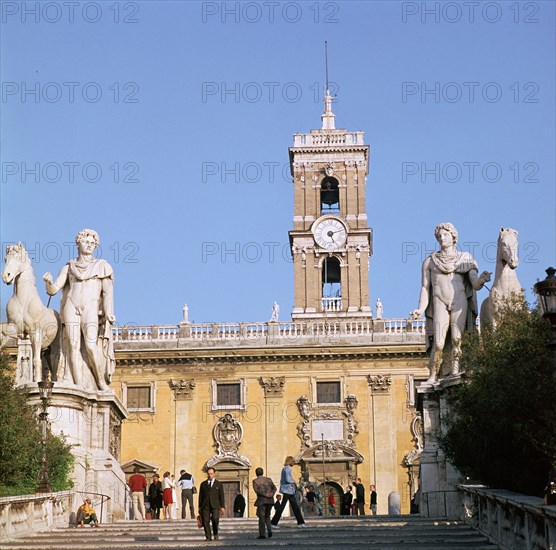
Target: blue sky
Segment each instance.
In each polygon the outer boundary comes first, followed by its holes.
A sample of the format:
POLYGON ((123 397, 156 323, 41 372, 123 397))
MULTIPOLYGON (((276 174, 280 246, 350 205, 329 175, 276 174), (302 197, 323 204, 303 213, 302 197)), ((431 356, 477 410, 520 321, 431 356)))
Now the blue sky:
MULTIPOLYGON (((451 221, 460 232, 460 249, 473 252, 480 269, 494 270, 495 244, 501 225, 519 230, 520 250, 519 280, 532 300, 531 287, 555 261, 555 15, 553 2, 308 2, 107 2, 78 3, 3 2, 1 30, 1 245, 22 240, 31 251, 41 294, 47 300, 41 277, 46 270, 56 275, 65 262, 74 256, 73 239, 81 228, 95 228, 101 236, 101 255, 113 265, 116 278, 116 315, 120 324, 170 324, 179 322, 184 302, 194 322, 268 321, 273 300, 281 305, 281 319, 288 319, 293 306, 293 271, 287 243, 293 215, 293 188, 287 166, 292 134, 320 127, 324 78, 323 43, 328 40, 330 77, 338 97, 334 104, 337 127, 363 131, 372 153, 367 186, 368 217, 375 236, 370 272, 371 301, 382 298, 385 317, 403 317, 418 304, 421 260, 436 247, 433 231, 438 222, 451 221)), ((1 284, 2 317, 12 289, 1 284)))

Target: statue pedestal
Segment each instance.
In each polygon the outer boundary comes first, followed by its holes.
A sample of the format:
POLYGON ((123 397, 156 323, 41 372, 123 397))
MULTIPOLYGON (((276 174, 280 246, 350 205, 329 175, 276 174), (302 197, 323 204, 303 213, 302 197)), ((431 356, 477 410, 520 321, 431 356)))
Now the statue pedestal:
MULTIPOLYGON (((102 392, 81 390, 74 386, 56 382, 54 386, 48 412, 53 433, 66 436, 66 441, 74 446, 72 450, 76 460, 73 474, 74 490, 82 496, 98 494, 110 497, 105 506, 106 513, 103 522, 125 518, 126 502, 126 482, 125 475, 119 463, 121 440, 121 423, 127 416, 127 412, 112 390, 102 392)), ((40 404, 37 385, 31 383, 28 387, 30 394, 30 403, 40 404)))
POLYGON ((460 473, 446 460, 445 455, 438 443, 438 436, 443 431, 449 411, 446 398, 446 392, 448 388, 460 383, 460 377, 451 377, 433 385, 423 384, 417 387, 417 392, 422 395, 423 405, 423 418, 424 446, 420 458, 420 514, 424 517, 451 517, 458 518, 460 514, 460 504, 456 485, 462 481, 460 473))

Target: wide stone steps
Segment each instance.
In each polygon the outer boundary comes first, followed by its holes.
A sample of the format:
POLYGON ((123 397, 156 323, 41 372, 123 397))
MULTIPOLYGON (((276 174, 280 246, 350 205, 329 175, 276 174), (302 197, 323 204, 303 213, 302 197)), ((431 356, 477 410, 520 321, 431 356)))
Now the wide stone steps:
POLYGON ((289 518, 283 518, 272 539, 258 540, 257 518, 225 519, 220 520, 220 541, 205 541, 203 529, 198 529, 194 520, 132 522, 125 521, 102 525, 98 528, 65 528, 7 541, 0 542, 0 550, 54 550, 87 548, 93 550, 133 550, 182 549, 206 547, 217 547, 221 549, 243 549, 257 550, 270 547, 285 547, 289 550, 304 550, 312 548, 347 550, 380 549, 399 550, 407 549, 430 550, 445 549, 478 550, 495 548, 486 538, 468 527, 463 522, 420 518, 415 516, 399 516, 395 518, 383 516, 356 518, 308 518, 306 529, 297 528, 296 522, 289 518))

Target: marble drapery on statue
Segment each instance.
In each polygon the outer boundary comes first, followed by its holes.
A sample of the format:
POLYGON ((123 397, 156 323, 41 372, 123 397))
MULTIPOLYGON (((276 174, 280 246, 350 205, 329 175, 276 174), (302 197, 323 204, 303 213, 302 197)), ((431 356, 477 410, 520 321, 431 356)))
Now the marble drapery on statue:
POLYGON ((60 311, 63 329, 62 355, 65 366, 63 379, 83 389, 96 390, 106 390, 115 368, 115 360, 111 328, 115 321, 113 295, 114 276, 112 267, 105 260, 94 258, 93 254, 100 241, 97 232, 86 228, 77 235, 78 258, 70 261, 63 267, 55 282, 49 272, 43 276, 47 293, 51 296, 62 290, 60 311))
POLYGON ((422 264, 422 284, 418 308, 410 313, 414 317, 419 317, 425 311, 426 319, 427 349, 430 353, 430 372, 429 383, 435 382, 441 371, 444 358, 444 349, 450 352, 450 374, 455 375, 459 373, 459 362, 461 354, 461 340, 463 333, 473 331, 478 311, 476 297, 476 291, 481 289, 490 279, 490 273, 485 271, 479 277, 477 265, 471 254, 456 250, 458 234, 452 223, 441 223, 435 229, 435 235, 442 249, 428 256, 422 264))

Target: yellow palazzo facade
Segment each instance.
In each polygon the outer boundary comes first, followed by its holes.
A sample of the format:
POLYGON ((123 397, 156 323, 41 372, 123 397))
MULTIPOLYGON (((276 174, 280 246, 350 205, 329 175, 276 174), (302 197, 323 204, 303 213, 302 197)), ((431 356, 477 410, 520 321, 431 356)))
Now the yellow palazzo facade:
POLYGON ((365 487, 367 514, 369 505, 369 484, 377 485, 379 514, 388 512, 388 494, 399 493, 402 513, 409 513, 411 498, 418 486, 418 466, 422 443, 422 420, 417 411, 415 384, 428 377, 423 321, 374 318, 370 305, 368 273, 372 251, 372 233, 366 214, 366 183, 370 151, 362 133, 336 129, 330 97, 327 93, 321 129, 294 136, 294 145, 289 151, 294 190, 294 215, 290 241, 293 258, 294 304, 291 321, 272 320, 260 323, 191 324, 186 318, 178 325, 119 328, 114 332, 117 366, 111 386, 130 413, 121 428, 121 462, 127 472, 138 464, 145 473, 170 471, 178 477, 180 469, 188 469, 200 484, 207 466, 215 466, 218 478, 225 483, 228 515, 233 515, 231 507, 237 489, 248 501, 247 515, 255 515, 251 482, 259 465, 277 484, 285 456, 294 455, 298 467, 293 474, 320 488, 325 495, 334 490, 337 503, 354 477, 360 477, 365 487))

